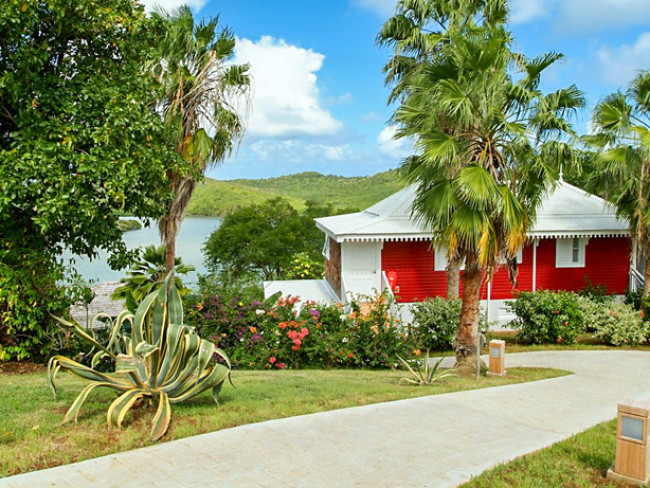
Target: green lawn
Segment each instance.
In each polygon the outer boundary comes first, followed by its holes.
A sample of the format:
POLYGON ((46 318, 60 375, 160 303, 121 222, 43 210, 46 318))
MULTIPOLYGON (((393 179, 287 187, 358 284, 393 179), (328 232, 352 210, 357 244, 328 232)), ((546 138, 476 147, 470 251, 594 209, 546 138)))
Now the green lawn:
POLYGON ((614 461, 616 448, 616 419, 594 427, 546 449, 522 457, 514 461, 485 472, 461 487, 466 488, 501 488, 505 487, 520 488, 562 488, 627 487, 632 485, 619 484, 606 479, 606 472, 614 461))
MULTIPOLYGON (((531 368, 521 369, 509 369, 507 378, 483 377, 478 381, 461 377, 446 378, 438 384, 426 387, 407 386, 398 382, 406 373, 398 371, 307 370, 303 371, 238 371, 233 374, 236 389, 229 385, 224 387, 218 408, 207 393, 185 404, 173 406, 172 424, 163 441, 176 439, 249 423, 379 402, 543 379, 568 374, 564 371, 531 368)), ((67 374, 60 374, 59 396, 54 400, 43 372, 19 374, 3 372, 0 376, 0 477, 59 465, 149 445, 147 438, 153 413, 144 409, 134 410, 122 431, 105 426, 105 412, 115 393, 99 389, 85 404, 77 424, 62 424, 63 416, 84 382, 67 374)))
MULTIPOLYGON (((650 351, 650 345, 626 346, 614 346, 606 344, 594 338, 592 334, 586 333, 578 336, 576 344, 556 344, 552 343, 538 344, 528 344, 519 342, 516 336, 518 331, 512 330, 505 330, 501 331, 497 331, 493 333, 494 339, 500 339, 506 341, 506 353, 530 352, 556 350, 560 351, 575 350, 627 350, 650 351)), ((447 354, 453 355, 453 350, 447 354)))

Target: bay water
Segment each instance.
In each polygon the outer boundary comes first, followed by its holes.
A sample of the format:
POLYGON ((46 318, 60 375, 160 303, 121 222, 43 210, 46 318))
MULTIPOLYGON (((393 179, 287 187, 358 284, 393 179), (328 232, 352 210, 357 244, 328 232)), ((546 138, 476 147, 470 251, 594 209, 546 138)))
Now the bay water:
MULTIPOLYGON (((206 274, 207 270, 204 263, 203 247, 210 234, 220 226, 222 220, 217 217, 187 217, 183 220, 176 244, 176 254, 181 257, 184 264, 192 264, 197 270, 188 274, 182 279, 186 286, 195 287, 198 280, 198 274, 206 274)), ((107 281, 116 281, 125 276, 125 270, 112 270, 107 263, 108 254, 102 251, 97 258, 91 259, 66 252, 64 256, 67 262, 71 257, 75 261, 72 265, 84 279, 94 284, 107 281)), ((149 220, 149 227, 145 227, 146 221, 140 221, 143 225, 142 229, 125 232, 123 236, 125 243, 129 249, 160 244, 160 238, 156 220, 149 220)))

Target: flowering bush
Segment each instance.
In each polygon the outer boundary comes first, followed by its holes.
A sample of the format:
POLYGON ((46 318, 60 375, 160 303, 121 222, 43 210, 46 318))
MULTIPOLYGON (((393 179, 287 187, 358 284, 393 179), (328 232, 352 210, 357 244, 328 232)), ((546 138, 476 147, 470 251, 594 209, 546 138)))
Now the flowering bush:
POLYGON ((308 301, 301 304, 296 296, 265 301, 245 301, 237 297, 224 301, 217 295, 194 305, 191 317, 200 334, 216 343, 229 354, 232 362, 239 368, 272 369, 315 367, 392 367, 397 355, 410 348, 408 338, 397 328, 397 322, 389 313, 391 305, 385 296, 370 297, 364 298, 364 304, 358 301, 352 303, 347 313, 342 304, 326 305, 308 301))
POLYGON ((622 345, 636 346, 647 341, 649 332, 647 324, 643 320, 642 313, 634 309, 632 305, 610 299, 604 302, 599 302, 582 298, 581 303, 585 324, 588 330, 593 330, 595 337, 608 344, 617 346, 622 345))
POLYGON ((509 326, 519 330, 519 338, 526 342, 537 343, 549 342, 563 344, 570 344, 575 343, 579 334, 585 331, 583 316, 579 297, 574 293, 562 291, 550 291, 544 290, 533 292, 521 292, 517 297, 516 301, 508 302, 508 307, 518 316, 509 326))
POLYGON ((437 297, 414 304, 411 308, 413 316, 412 333, 418 345, 428 350, 448 350, 452 348, 453 342, 458 326, 461 307, 461 301, 458 299, 446 299, 437 297))

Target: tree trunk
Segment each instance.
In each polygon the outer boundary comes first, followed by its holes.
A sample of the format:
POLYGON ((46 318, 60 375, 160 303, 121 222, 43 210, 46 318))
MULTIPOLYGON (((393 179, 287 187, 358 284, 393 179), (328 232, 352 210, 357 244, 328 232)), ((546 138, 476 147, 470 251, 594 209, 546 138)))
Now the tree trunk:
POLYGON ((161 238, 166 247, 166 257, 165 261, 167 274, 173 273, 176 254, 176 239, 187 207, 196 185, 196 181, 191 177, 184 177, 175 173, 169 174, 173 196, 171 201, 168 206, 166 214, 159 221, 159 227, 161 238))
POLYGON ((174 270, 174 265, 176 254, 176 236, 174 232, 169 232, 169 235, 164 235, 164 241, 166 249, 165 265, 166 269, 166 274, 168 274, 174 270))
POLYGON ((641 309, 644 313, 648 313, 650 310, 648 310, 648 297, 650 297, 650 246, 646 246, 645 253, 645 269, 643 273, 644 280, 643 285, 643 294, 641 300, 641 309))
POLYGON ((479 307, 480 289, 482 282, 482 276, 480 267, 478 261, 478 255, 474 254, 468 254, 465 264, 465 270, 462 278, 463 286, 462 301, 460 321, 455 340, 455 349, 456 365, 462 372, 467 374, 476 372, 477 354, 477 342, 479 330, 479 307))
POLYGON ((455 299, 459 298, 459 282, 460 278, 459 274, 463 261, 463 257, 456 257, 449 261, 448 265, 446 269, 447 281, 447 299, 455 299))

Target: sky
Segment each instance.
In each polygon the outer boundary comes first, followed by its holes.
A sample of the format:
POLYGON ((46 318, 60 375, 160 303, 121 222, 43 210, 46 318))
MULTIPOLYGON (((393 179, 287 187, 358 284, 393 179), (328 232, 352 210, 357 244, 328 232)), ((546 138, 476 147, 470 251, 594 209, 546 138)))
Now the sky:
MULTIPOLYGON (((390 57, 390 50, 376 46, 375 39, 381 26, 394 10, 396 0, 140 0, 150 9, 155 3, 168 10, 185 3, 191 6, 197 18, 219 16, 221 24, 232 29, 237 37, 235 63, 250 63, 253 80, 251 103, 245 115, 247 131, 237 151, 217 167, 208 170, 207 175, 216 179, 265 178, 308 171, 345 176, 365 176, 397 167, 411 149, 405 141, 395 141, 389 119, 396 106, 387 106, 389 90, 384 84, 382 68, 390 57)), ((639 70, 650 69, 650 9, 647 0, 511 0, 511 30, 519 51, 530 57, 553 51, 564 53, 564 59, 545 73, 541 89, 549 91, 575 84, 585 93, 588 107, 574 121, 579 133, 588 131, 591 108, 604 96, 625 86, 639 70)))

